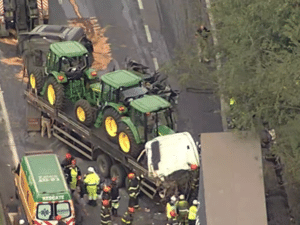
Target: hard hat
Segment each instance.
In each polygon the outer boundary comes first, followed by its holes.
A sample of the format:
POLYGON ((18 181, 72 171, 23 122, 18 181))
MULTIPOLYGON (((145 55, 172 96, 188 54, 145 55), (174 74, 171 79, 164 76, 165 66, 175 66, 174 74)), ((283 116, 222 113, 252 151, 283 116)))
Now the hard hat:
POLYGON ((128 210, 129 212, 134 213, 134 208, 133 207, 129 207, 128 210))
POLYGON ((79 176, 78 175, 77 180, 81 180, 81 178, 83 177, 79 176))
POLYGON ((196 205, 200 204, 196 199, 194 200, 193 201, 193 205, 196 205))
POLYGON ((72 157, 70 153, 66 153, 66 158, 69 159, 72 157))
POLYGON ((110 187, 109 186, 105 186, 103 190, 105 192, 109 192, 110 191, 110 187))
POLYGON ((21 225, 25 224, 25 220, 21 219, 20 218, 19 223, 21 225))
POLYGON ((102 203, 103 206, 108 206, 109 205, 109 201, 107 200, 103 200, 102 203))
POLYGON ((95 173, 95 171, 93 167, 88 167, 88 172, 95 173))
POLYGON ((176 213, 173 209, 170 213, 171 217, 175 217, 176 215, 176 213))
POLYGON ((62 215, 58 215, 54 218, 59 221, 59 219, 60 221, 62 217, 60 216, 62 215))
POLYGON ((133 179, 135 176, 135 174, 133 173, 129 173, 128 176, 129 179, 133 179))
POLYGON ((191 170, 195 170, 199 167, 195 164, 192 164, 191 166, 191 170))
POLYGON ((174 195, 171 197, 171 201, 174 202, 176 201, 176 197, 174 195))
POLYGON ((180 201, 181 200, 185 200, 183 199, 185 198, 183 194, 179 196, 180 201))
POLYGON ((116 182, 117 178, 118 177, 113 177, 111 178, 112 182, 116 182))
POLYGON ((74 159, 71 161, 72 165, 76 165, 76 160, 74 159))

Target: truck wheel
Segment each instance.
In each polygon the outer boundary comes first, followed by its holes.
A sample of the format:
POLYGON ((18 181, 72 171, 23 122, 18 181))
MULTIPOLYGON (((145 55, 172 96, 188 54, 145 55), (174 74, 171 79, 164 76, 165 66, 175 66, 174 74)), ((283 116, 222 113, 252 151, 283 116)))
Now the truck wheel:
POLYGON ((110 173, 110 171, 112 163, 110 157, 104 154, 100 154, 97 158, 97 162, 99 169, 101 175, 106 178, 109 177, 110 173))
POLYGON ((106 133, 109 139, 113 142, 117 143, 118 124, 119 119, 120 121, 121 116, 116 110, 112 108, 109 108, 105 110, 103 116, 103 126, 106 133))
POLYGON ((93 110, 90 104, 87 100, 81 99, 80 100, 76 102, 75 107, 75 116, 77 120, 78 121, 83 124, 87 126, 90 126, 93 122, 94 119, 93 110))
POLYGON ((119 134, 118 136, 119 146, 121 150, 122 151, 127 154, 129 154, 135 158, 139 155, 142 148, 142 145, 137 144, 133 134, 131 130, 125 123, 121 122, 118 126, 119 126, 119 134))
POLYGON ((122 165, 120 164, 115 164, 111 167, 110 172, 111 177, 117 177, 116 184, 117 182, 117 187, 121 188, 122 186, 123 188, 126 176, 126 173, 122 165))
POLYGON ((64 88, 62 84, 58 83, 54 77, 50 76, 47 81, 46 92, 46 97, 48 101, 50 104, 51 105, 58 109, 62 109, 64 102, 64 88))
POLYGON ((29 72, 29 85, 31 89, 36 89, 38 94, 39 93, 40 93, 44 85, 43 72, 40 68, 35 68, 34 70, 29 72))

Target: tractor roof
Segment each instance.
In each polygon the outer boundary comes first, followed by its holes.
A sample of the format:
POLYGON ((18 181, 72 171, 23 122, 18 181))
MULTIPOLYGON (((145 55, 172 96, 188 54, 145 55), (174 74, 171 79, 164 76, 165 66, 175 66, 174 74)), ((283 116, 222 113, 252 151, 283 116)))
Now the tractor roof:
POLYGON ((130 106, 143 113, 152 112, 158 111, 164 109, 169 108, 171 105, 168 101, 159 96, 155 95, 145 95, 144 97, 134 100, 131 103, 130 101, 130 106))
POLYGON ((40 202, 47 201, 51 198, 56 198, 64 200, 67 200, 71 198, 70 194, 67 187, 63 173, 56 155, 54 154, 49 154, 45 155, 36 155, 24 156, 21 162, 23 170, 25 171, 25 175, 27 179, 29 186, 32 191, 33 197, 35 201, 40 202))
POLYGON ((62 56, 68 57, 72 57, 81 56, 88 53, 88 51, 83 45, 78 42, 74 41, 67 41, 63 42, 60 42, 54 43, 50 45, 50 50, 59 57, 64 57, 62 56))
POLYGON ((138 82, 141 82, 142 78, 126 70, 119 70, 105 74, 102 77, 101 75, 101 80, 105 83, 117 89, 121 87, 131 87, 136 85, 140 83, 138 82))

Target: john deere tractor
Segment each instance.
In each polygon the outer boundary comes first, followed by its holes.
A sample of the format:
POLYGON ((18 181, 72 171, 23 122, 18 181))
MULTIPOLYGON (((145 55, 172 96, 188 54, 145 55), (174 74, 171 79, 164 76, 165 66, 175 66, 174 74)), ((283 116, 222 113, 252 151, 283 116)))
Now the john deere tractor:
POLYGON ((139 154, 142 147, 145 142, 157 136, 173 133, 176 125, 171 105, 167 100, 155 95, 147 95, 147 89, 141 86, 142 79, 138 76, 126 70, 118 70, 106 74, 102 76, 100 81, 89 85, 89 87, 85 94, 84 99, 80 99, 75 105, 75 114, 78 121, 86 125, 93 123, 94 113, 93 108, 97 108, 98 113, 94 126, 98 128, 102 125, 109 139, 118 143, 122 151, 135 157, 139 154))
POLYGON ((63 109, 65 97, 75 103, 80 99, 84 98, 86 91, 86 86, 98 80, 97 73, 87 65, 90 65, 88 61, 89 56, 86 48, 81 44, 75 41, 67 41, 65 42, 59 42, 51 44, 49 52, 45 63, 46 65, 43 71, 41 68, 37 68, 30 73, 29 78, 29 84, 30 88, 35 90, 47 99, 50 104, 56 108, 63 109))

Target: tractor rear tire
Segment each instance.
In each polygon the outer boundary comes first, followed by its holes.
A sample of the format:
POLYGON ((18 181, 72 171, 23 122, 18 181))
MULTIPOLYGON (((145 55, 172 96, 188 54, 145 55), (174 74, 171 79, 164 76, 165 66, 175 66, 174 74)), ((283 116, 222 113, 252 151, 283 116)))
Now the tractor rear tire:
POLYGON ((126 173, 123 166, 120 164, 115 164, 111 167, 110 172, 111 177, 117 177, 116 183, 118 188, 120 188, 124 186, 126 175, 126 173))
POLYGON ((64 87, 62 84, 58 83, 56 79, 52 76, 51 76, 47 79, 46 88, 46 98, 50 105, 54 106, 57 109, 62 109, 64 105, 65 96, 64 95, 64 87))
POLYGON ((75 116, 78 122, 79 122, 87 126, 91 126, 94 121, 94 112, 92 107, 88 101, 83 99, 80 99, 80 100, 76 102, 75 107, 75 116))
POLYGON ((121 117, 121 116, 116 110, 112 108, 109 108, 105 110, 103 114, 103 127, 108 137, 112 142, 117 143, 118 139, 118 123, 121 117))
POLYGON ((112 163, 110 157, 108 155, 104 154, 100 154, 97 158, 97 163, 99 168, 100 176, 101 174, 104 178, 108 178, 110 175, 110 171, 112 163))
POLYGON ((34 90, 35 89, 37 90, 37 94, 41 92, 44 85, 44 78, 42 69, 38 68, 34 68, 33 71, 28 71, 28 75, 29 81, 28 79, 30 89, 34 90))
POLYGON ((118 125, 119 130, 118 135, 118 140, 120 149, 123 153, 128 154, 135 158, 137 158, 139 155, 143 147, 141 144, 137 144, 132 131, 131 130, 125 123, 121 122, 118 125))

